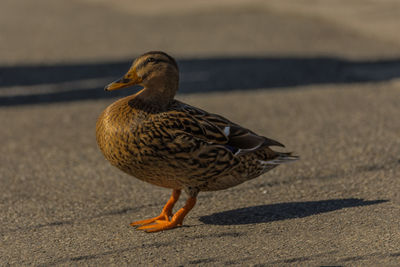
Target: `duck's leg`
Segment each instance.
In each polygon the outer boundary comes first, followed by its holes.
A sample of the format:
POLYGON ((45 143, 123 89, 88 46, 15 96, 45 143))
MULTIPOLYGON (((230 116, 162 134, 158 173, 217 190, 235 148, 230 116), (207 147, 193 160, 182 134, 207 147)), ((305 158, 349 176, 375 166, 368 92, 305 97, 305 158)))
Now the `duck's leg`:
POLYGON ((141 226, 136 229, 144 230, 147 232, 155 232, 174 228, 182 224, 185 217, 188 213, 194 206, 196 202, 196 197, 189 197, 184 207, 177 211, 173 216, 171 220, 172 221, 164 220, 155 220, 153 224, 141 226))
POLYGON ((175 204, 178 200, 182 190, 178 190, 174 189, 170 198, 162 210, 161 214, 159 216, 152 218, 144 220, 132 222, 130 225, 133 226, 147 225, 156 221, 162 221, 169 222, 169 219, 172 215, 172 210, 175 204))

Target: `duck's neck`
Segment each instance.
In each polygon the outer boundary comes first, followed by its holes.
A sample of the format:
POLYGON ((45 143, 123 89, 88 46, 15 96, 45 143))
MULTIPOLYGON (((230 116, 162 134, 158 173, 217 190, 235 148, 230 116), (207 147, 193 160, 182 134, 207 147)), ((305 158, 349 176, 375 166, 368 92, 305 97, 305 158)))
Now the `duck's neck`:
POLYGON ((153 113, 166 111, 173 100, 177 89, 172 87, 167 86, 163 87, 157 86, 159 87, 146 87, 136 94, 133 97, 129 102, 129 105, 134 108, 153 113))

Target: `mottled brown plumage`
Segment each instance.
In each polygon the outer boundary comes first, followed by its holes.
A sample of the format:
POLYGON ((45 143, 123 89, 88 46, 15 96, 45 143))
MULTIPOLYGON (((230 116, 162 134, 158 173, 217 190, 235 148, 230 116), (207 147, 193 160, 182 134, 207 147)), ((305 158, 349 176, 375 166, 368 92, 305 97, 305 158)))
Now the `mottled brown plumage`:
POLYGON ((173 194, 160 215, 154 218, 132 223, 132 225, 142 225, 138 228, 149 232, 169 229, 181 224, 185 216, 194 205, 198 192, 224 189, 237 185, 260 175, 282 163, 298 159, 289 153, 275 152, 268 147, 273 146, 284 146, 278 142, 258 135, 218 115, 212 114, 174 99, 179 84, 179 73, 177 64, 173 58, 163 52, 155 51, 144 54, 136 59, 125 76, 107 86, 105 90, 113 90, 137 84, 144 87, 139 93, 118 100, 105 109, 97 121, 96 134, 98 144, 106 159, 123 171, 141 180, 160 186, 173 189, 173 194), (189 196, 187 204, 171 218, 173 206, 179 197, 182 188, 189 196))

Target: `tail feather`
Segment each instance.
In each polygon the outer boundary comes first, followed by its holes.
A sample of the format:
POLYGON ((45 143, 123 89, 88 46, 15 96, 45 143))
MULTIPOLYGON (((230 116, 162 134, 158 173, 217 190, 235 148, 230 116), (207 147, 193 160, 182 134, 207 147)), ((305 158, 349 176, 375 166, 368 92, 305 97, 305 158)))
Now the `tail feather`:
POLYGON ((261 163, 267 165, 278 165, 283 163, 287 163, 295 161, 299 159, 299 156, 292 155, 292 153, 291 152, 287 153, 281 152, 277 152, 278 156, 273 159, 269 160, 260 160, 261 163))

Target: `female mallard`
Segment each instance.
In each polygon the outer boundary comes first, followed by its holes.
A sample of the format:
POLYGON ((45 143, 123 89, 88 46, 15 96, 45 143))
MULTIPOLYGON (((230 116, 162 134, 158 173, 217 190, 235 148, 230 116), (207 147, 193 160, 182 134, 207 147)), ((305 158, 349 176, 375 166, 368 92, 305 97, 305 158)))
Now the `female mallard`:
POLYGON ((176 61, 164 52, 147 52, 135 60, 127 73, 120 79, 106 86, 105 90, 110 91, 138 84, 144 88, 138 93, 118 100, 106 108, 97 121, 96 130, 97 142, 103 154, 110 163, 125 172, 141 180, 160 186, 173 189, 172 195, 158 217, 131 223, 131 225, 150 232, 170 229, 182 224, 185 216, 194 206, 198 192, 226 189, 257 177, 282 163, 298 159, 289 153, 271 151, 270 146, 283 146, 281 143, 256 134, 218 115, 212 114, 174 99, 178 89, 179 73, 176 61), (189 196, 185 205, 172 216, 172 210, 180 195, 182 188, 189 196))

